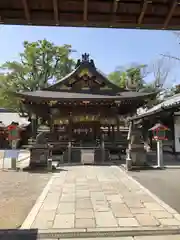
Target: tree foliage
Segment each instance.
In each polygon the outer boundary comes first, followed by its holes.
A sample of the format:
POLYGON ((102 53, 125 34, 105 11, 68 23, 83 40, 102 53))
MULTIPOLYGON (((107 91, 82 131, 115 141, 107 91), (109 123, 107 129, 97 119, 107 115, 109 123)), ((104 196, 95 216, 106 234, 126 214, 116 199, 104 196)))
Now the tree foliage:
POLYGON ((74 69, 75 63, 70 54, 74 51, 70 45, 57 46, 54 44, 44 39, 36 42, 30 42, 26 41, 23 43, 24 51, 20 55, 20 61, 6 62, 1 66, 0 85, 0 102, 1 106, 19 109, 19 104, 14 97, 14 92, 25 91, 31 91, 43 89, 53 82, 60 79, 70 72, 74 69))
MULTIPOLYGON (((118 68, 113 72, 109 74, 109 79, 117 85, 123 88, 130 88, 134 85, 134 90, 144 92, 159 92, 159 96, 164 89, 164 85, 169 75, 170 71, 170 65, 168 65, 164 58, 160 58, 152 64, 150 65, 141 64, 124 69, 122 68, 118 68), (148 82, 145 79, 150 76, 152 79, 152 81, 148 82)), ((148 104, 147 102, 147 107, 151 107, 156 104, 161 100, 156 97, 153 99, 149 99, 148 104)))
POLYGON ((145 83, 145 78, 148 74, 148 70, 147 65, 138 65, 134 66, 126 68, 116 68, 116 70, 108 75, 109 79, 117 85, 123 88, 128 88, 128 85, 136 85, 136 90, 142 89, 145 83))

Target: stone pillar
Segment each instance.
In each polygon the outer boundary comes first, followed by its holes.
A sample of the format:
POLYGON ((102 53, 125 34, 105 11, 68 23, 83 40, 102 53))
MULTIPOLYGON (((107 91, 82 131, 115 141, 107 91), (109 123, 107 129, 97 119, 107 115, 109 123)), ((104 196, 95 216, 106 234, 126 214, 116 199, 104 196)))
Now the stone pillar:
POLYGON ((131 153, 132 165, 137 166, 145 166, 146 164, 146 157, 147 157, 143 142, 142 135, 140 130, 136 128, 134 128, 132 132, 132 136, 131 149, 131 153))
POLYGON ((126 170, 128 171, 132 169, 132 165, 131 152, 131 140, 132 134, 133 122, 131 121, 129 126, 128 137, 127 135, 128 144, 128 148, 126 150, 126 170))
POLYGON ((142 125, 141 131, 142 135, 144 144, 144 148, 146 152, 150 152, 151 148, 149 141, 149 133, 151 132, 147 131, 150 129, 150 124, 148 120, 144 121, 143 120, 142 125))
POLYGON ((162 140, 158 140, 160 141, 157 141, 157 163, 159 168, 163 168, 164 167, 163 160, 163 147, 162 140))
POLYGON ((33 113, 31 117, 32 131, 32 138, 35 139, 36 139, 37 131, 36 117, 36 114, 33 113))
POLYGON ((141 130, 137 128, 136 127, 133 123, 132 121, 130 124, 128 136, 128 148, 126 152, 127 153, 126 160, 126 167, 128 171, 132 169, 134 167, 132 166, 137 166, 141 167, 146 165, 146 152, 144 148, 141 130))
POLYGON ((105 151, 104 138, 104 133, 102 133, 101 140, 101 161, 104 162, 105 160, 105 151))
MULTIPOLYGON (((17 168, 16 164, 17 160, 17 158, 11 158, 11 168, 14 170, 18 169, 17 168)), ((11 143, 11 147, 13 150, 17 149, 17 146, 18 140, 12 140, 11 143)))
POLYGON ((72 162, 71 161, 72 145, 70 140, 68 143, 68 163, 72 162))

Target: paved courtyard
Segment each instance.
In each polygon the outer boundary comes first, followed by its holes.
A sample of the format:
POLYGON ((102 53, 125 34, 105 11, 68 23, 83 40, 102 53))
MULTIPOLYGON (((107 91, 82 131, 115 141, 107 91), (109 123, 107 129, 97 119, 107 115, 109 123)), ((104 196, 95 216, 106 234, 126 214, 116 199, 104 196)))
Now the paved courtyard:
POLYGON ((22 227, 23 228, 37 228, 40 230, 57 229, 75 231, 79 229, 83 230, 92 231, 103 229, 107 231, 111 229, 117 230, 125 228, 138 229, 142 229, 147 227, 151 227, 151 229, 161 229, 164 227, 176 227, 180 228, 180 215, 165 204, 156 200, 143 189, 139 184, 134 181, 124 172, 116 166, 71 166, 67 167, 63 167, 60 172, 54 174, 44 190, 38 201, 27 218, 22 227))

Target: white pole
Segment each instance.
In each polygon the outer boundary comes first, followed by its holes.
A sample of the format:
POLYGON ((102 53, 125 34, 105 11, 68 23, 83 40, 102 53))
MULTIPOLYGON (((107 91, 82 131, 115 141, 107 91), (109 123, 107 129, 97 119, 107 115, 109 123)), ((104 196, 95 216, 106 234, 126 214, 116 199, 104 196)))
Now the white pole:
POLYGON ((163 141, 159 140, 157 142, 157 163, 159 168, 162 168, 163 166, 163 147, 162 142, 163 141))
MULTIPOLYGON (((14 170, 16 170, 17 167, 16 166, 17 158, 11 158, 11 168, 14 170)), ((17 147, 17 140, 12 140, 12 150, 15 150, 17 147)))

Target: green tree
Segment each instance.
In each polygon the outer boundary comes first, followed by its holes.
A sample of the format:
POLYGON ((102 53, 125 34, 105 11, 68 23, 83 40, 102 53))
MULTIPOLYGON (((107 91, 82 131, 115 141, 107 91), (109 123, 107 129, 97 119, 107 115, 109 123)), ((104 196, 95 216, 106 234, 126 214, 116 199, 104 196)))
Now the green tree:
POLYGON ((71 53, 74 51, 70 45, 57 46, 54 44, 44 39, 36 42, 30 42, 26 41, 23 43, 24 51, 20 55, 20 61, 6 62, 1 66, 0 85, 0 102, 1 106, 12 108, 19 110, 19 104, 17 100, 14 96, 14 92, 25 91, 33 91, 42 89, 46 87, 51 83, 55 81, 60 79, 73 70, 75 65, 75 61, 71 57, 71 53))
POLYGON ((108 75, 108 79, 117 85, 122 88, 125 88, 126 87, 127 75, 126 71, 119 67, 117 68, 116 69, 116 70, 112 72, 108 75))
POLYGON ((134 66, 127 68, 118 68, 113 72, 108 75, 109 79, 117 85, 123 88, 136 86, 136 90, 138 90, 144 87, 144 83, 145 83, 144 79, 147 75, 148 74, 147 69, 147 65, 136 65, 138 66, 134 66))
POLYGON ((113 82, 119 86, 123 88, 127 88, 143 92, 158 92, 157 96, 153 97, 155 98, 150 97, 148 103, 147 101, 146 107, 149 108, 163 100, 162 98, 162 94, 165 90, 164 85, 169 75, 171 66, 170 65, 168 61, 168 65, 164 58, 160 58, 152 64, 148 66, 143 64, 130 67, 131 68, 122 69, 124 68, 118 68, 113 72, 109 74, 109 79, 113 82), (149 74, 153 80, 149 82, 148 81, 147 83, 146 78, 149 74))

